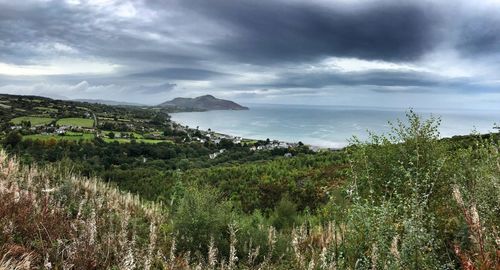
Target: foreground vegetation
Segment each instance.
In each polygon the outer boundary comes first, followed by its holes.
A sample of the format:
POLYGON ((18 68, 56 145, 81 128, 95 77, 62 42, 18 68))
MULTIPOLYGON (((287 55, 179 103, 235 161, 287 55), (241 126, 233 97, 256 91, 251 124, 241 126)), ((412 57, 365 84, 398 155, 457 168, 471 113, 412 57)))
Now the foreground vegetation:
MULTIPOLYGON (((107 184, 98 179, 75 176, 74 172, 83 171, 70 160, 80 160, 77 155, 48 162, 43 155, 23 164, 0 152, 0 204, 7 206, 0 209, 0 268, 33 267, 64 269, 188 269, 459 269, 500 269, 500 168, 499 137, 495 134, 484 136, 477 135, 451 140, 439 140, 438 119, 424 120, 409 112, 407 121, 395 124, 392 133, 386 136, 372 135, 368 143, 356 140, 343 151, 268 160, 236 162, 218 162, 196 165, 196 154, 187 157, 186 166, 172 170, 162 164, 132 161, 125 166, 114 167, 115 160, 103 167, 100 176, 114 184, 107 184), (118 190, 114 185, 136 193, 132 195, 118 190)), ((156 147, 145 144, 131 144, 130 152, 156 147)), ((25 148, 11 148, 14 157, 30 152, 25 148)), ((118 151, 105 155, 119 158, 122 145, 113 144, 118 151)), ((95 152, 110 144, 97 144, 92 145, 95 152)), ((91 153, 90 148, 83 148, 83 153, 91 153)), ((80 149, 83 145, 73 144, 80 149)))

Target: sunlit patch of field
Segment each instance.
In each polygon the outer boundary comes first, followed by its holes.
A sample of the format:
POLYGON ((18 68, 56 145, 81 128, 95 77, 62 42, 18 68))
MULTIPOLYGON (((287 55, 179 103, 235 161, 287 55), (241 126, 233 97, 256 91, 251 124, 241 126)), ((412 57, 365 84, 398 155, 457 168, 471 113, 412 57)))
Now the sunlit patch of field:
POLYGON ((87 140, 91 140, 95 138, 95 134, 85 133, 77 133, 73 134, 65 135, 45 134, 39 134, 29 135, 23 136, 23 139, 26 140, 30 139, 33 140, 40 140, 44 141, 49 140, 63 140, 72 141, 87 140))
POLYGON ((57 121, 57 124, 60 126, 65 126, 84 127, 89 128, 93 127, 94 123, 94 121, 93 119, 81 118, 62 118, 57 121))
POLYGON ((34 126, 41 125, 45 125, 49 124, 54 120, 53 118, 45 117, 28 116, 24 116, 22 117, 18 117, 11 120, 11 122, 17 125, 21 124, 24 121, 28 121, 32 123, 30 124, 34 126))

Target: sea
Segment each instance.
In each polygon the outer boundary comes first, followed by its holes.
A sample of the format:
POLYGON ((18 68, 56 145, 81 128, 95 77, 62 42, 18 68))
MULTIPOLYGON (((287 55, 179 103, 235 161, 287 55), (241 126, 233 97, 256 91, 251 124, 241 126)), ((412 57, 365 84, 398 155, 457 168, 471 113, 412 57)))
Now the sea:
MULTIPOLYGON (((172 114, 172 120, 183 125, 204 130, 210 129, 215 132, 246 138, 263 140, 268 139, 289 142, 301 142, 313 146, 327 148, 341 148, 348 145, 355 136, 362 140, 367 140, 369 132, 377 134, 386 134, 391 131, 391 124, 399 120, 405 121, 405 114, 409 111, 404 109, 367 107, 290 105, 264 104, 244 104, 251 109, 239 111, 223 110, 200 112, 185 112, 172 114)), ((413 111, 425 118, 433 116, 441 119, 439 130, 441 137, 450 137, 456 135, 465 135, 474 132, 486 133, 499 131, 493 127, 500 124, 500 111, 452 109, 414 109, 413 111)))

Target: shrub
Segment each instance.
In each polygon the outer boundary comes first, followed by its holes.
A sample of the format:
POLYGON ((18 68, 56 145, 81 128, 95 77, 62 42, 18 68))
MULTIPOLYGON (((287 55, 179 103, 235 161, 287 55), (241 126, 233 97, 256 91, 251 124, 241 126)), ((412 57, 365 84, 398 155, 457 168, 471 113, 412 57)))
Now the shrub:
POLYGON ((230 202, 224 200, 222 194, 213 188, 207 187, 189 187, 184 193, 184 197, 180 200, 179 205, 173 216, 173 233, 177 234, 178 246, 178 250, 190 251, 194 253, 207 254, 209 245, 212 237, 215 245, 223 255, 228 255, 229 251, 229 244, 228 225, 232 220, 232 206, 230 202))
POLYGON ((297 207, 294 202, 289 199, 288 196, 284 196, 279 202, 274 211, 271 217, 273 225, 276 229, 281 230, 286 228, 290 228, 296 224, 298 212, 297 214, 297 207))

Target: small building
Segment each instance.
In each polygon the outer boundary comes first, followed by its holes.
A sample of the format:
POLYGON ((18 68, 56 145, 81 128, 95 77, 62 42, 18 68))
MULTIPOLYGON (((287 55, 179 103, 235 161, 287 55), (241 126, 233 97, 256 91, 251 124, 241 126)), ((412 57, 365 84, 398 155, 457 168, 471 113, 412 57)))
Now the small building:
POLYGON ((288 148, 288 144, 285 142, 279 142, 278 145, 279 148, 288 148))
POLYGON ((60 135, 65 134, 67 130, 69 127, 65 126, 63 126, 59 127, 58 129, 56 129, 55 133, 56 131, 56 134, 60 135))

